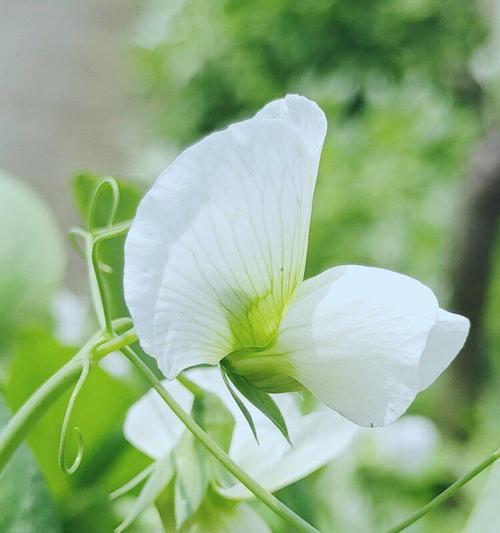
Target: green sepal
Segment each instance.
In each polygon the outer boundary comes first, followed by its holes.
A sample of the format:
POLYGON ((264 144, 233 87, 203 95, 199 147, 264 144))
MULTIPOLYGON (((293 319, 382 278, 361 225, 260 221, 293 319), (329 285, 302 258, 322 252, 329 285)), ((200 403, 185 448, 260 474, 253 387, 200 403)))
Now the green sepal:
POLYGON ((234 390, 226 374, 226 369, 221 365, 219 365, 219 369, 223 378, 224 382, 232 397, 241 411, 248 423, 256 441, 259 443, 258 437, 254 422, 251 414, 241 399, 234 390))
POLYGON ((278 406, 269 393, 262 391, 254 386, 244 377, 232 372, 227 368, 225 368, 226 375, 231 381, 242 395, 246 398, 268 418, 273 422, 283 435, 287 441, 291 444, 286 422, 278 406))

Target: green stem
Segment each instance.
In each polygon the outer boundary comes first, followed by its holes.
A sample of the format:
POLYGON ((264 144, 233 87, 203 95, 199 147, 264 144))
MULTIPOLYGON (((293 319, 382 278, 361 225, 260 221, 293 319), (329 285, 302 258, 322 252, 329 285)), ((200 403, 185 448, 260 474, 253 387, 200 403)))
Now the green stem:
POLYGON ((455 494, 460 488, 493 463, 500 458, 500 448, 499 448, 470 471, 462 477, 457 480, 445 490, 410 517, 396 526, 388 530, 387 533, 398 533, 402 531, 449 498, 455 494))
POLYGON ((98 259, 98 249, 99 243, 93 240, 90 245, 90 250, 88 255, 92 266, 89 266, 89 273, 93 276, 96 287, 95 289, 101 297, 93 299, 99 303, 99 310, 96 310, 99 316, 100 313, 102 317, 102 322, 101 324, 109 335, 113 334, 111 315, 108 300, 105 295, 105 283, 103 278, 101 269, 99 268, 98 259))
POLYGON ((160 381, 142 359, 129 347, 123 347, 122 351, 137 369, 149 382, 173 412, 186 427, 217 460, 237 479, 268 507, 278 515, 301 532, 308 533, 319 533, 319 531, 286 506, 282 502, 260 485, 235 463, 224 451, 181 407, 162 385, 160 381))
POLYGON ((93 234, 95 241, 99 242, 104 240, 108 240, 114 238, 125 235, 131 227, 132 221, 131 219, 113 225, 108 227, 102 228, 93 232, 93 234))
POLYGON ((92 351, 92 359, 95 361, 114 351, 119 350, 124 346, 138 340, 134 330, 129 330, 123 334, 98 345, 94 348, 102 335, 92 337, 79 352, 44 383, 40 386, 11 419, 0 434, 0 473, 14 452, 27 435, 37 420, 43 415, 56 399, 72 385, 76 382, 81 374, 84 360, 92 351))

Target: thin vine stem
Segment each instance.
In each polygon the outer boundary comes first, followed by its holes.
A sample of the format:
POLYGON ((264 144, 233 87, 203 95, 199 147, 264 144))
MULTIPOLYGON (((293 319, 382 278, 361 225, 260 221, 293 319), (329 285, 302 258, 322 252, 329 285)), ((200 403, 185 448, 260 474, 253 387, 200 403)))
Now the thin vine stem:
POLYGON ((457 480, 451 485, 432 500, 407 519, 387 531, 386 533, 399 533, 414 523, 455 494, 458 490, 493 463, 500 458, 500 448, 499 448, 466 474, 457 480))
POLYGON ((91 284, 93 279, 95 284, 93 293, 94 295, 99 294, 99 298, 94 297, 95 306, 100 310, 98 312, 101 316, 102 325, 109 335, 113 335, 112 323, 108 300, 105 294, 105 283, 102 275, 102 271, 99 266, 98 249, 100 241, 99 242, 92 238, 89 241, 89 250, 88 255, 89 267, 89 273, 91 277, 91 284))
POLYGON ((158 393, 163 400, 184 425, 217 460, 237 479, 263 503, 298 531, 306 533, 319 533, 319 531, 289 508, 271 493, 259 484, 233 461, 226 453, 190 416, 167 391, 153 372, 134 350, 129 345, 120 349, 124 354, 158 393))

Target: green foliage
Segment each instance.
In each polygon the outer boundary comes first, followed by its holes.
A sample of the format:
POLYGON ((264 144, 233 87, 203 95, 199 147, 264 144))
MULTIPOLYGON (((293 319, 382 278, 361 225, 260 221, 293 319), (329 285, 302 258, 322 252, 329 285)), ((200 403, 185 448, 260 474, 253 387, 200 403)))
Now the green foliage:
POLYGON ((208 458, 205 450, 201 444, 192 434, 185 432, 174 452, 174 459, 176 471, 174 499, 175 497, 175 521, 177 528, 181 527, 185 521, 197 511, 205 497, 209 485, 210 475, 208 458))
POLYGON ((37 319, 46 318, 56 289, 61 282, 65 261, 62 238, 52 213, 39 197, 23 183, 14 178, 0 172, 0 211, 1 215, 0 234, 2 249, 0 256, 0 344, 4 344, 19 325, 37 319))
MULTIPOLYGON (((175 523, 177 528, 181 528, 186 521, 195 514, 206 499, 207 493, 212 477, 220 467, 195 437, 186 431, 173 454, 176 468, 176 475, 174 491, 175 523)), ((203 391, 197 391, 195 395, 191 414, 194 420, 225 450, 229 450, 234 423, 234 419, 222 402, 213 394, 203 391)))
POLYGON ((329 131, 323 154, 313 213, 307 271, 308 277, 335 264, 350 263, 375 264, 417 276, 445 295, 450 239, 457 206, 455 201, 470 152, 479 132, 477 87, 469 74, 469 60, 486 32, 473 4, 458 1, 416 0, 404 3, 388 0, 370 2, 277 0, 253 3, 220 0, 211 3, 189 0, 176 8, 151 1, 143 21, 143 35, 136 48, 137 62, 145 96, 158 104, 157 117, 161 134, 180 146, 232 121, 249 116, 269 100, 297 91, 317 100, 329 118, 329 131))
MULTIPOLYGON (((42 475, 36 464, 32 455, 26 446, 22 446, 17 451, 5 469, 0 475, 0 531, 7 533, 36 533, 40 532, 53 533, 58 533, 62 531, 57 511, 42 475)), ((0 430, 4 427, 9 419, 9 414, 0 396, 0 430)))
POLYGON ((468 59, 484 33, 473 3, 456 0, 416 0, 401 2, 396 0, 356 1, 307 0, 300 2, 292 0, 260 0, 256 2, 188 0, 177 6, 150 1, 150 12, 146 15, 143 26, 143 36, 136 49, 142 91, 151 99, 161 102, 158 112, 160 130, 167 136, 184 144, 237 118, 249 115, 268 101, 290 91, 295 92, 301 81, 327 77, 335 72, 347 72, 357 88, 345 109, 352 111, 362 106, 366 80, 375 75, 398 81, 410 70, 417 70, 451 91, 462 100, 475 100, 477 91, 468 72, 468 59))
POLYGON ((192 417, 219 445, 223 450, 228 451, 230 446, 234 425, 234 419, 232 415, 225 404, 215 395, 206 391, 196 393, 192 408, 192 417))
POLYGON ((342 119, 341 111, 347 90, 342 88, 343 78, 331 80, 330 91, 317 90, 318 101, 332 114, 320 169, 313 210, 308 261, 308 276, 336 264, 358 263, 387 267, 413 275, 437 289, 441 289, 448 272, 449 243, 453 235, 453 224, 458 211, 457 197, 478 129, 473 113, 466 109, 456 107, 443 92, 424 79, 410 75, 398 87, 373 79, 367 92, 364 114, 342 119))

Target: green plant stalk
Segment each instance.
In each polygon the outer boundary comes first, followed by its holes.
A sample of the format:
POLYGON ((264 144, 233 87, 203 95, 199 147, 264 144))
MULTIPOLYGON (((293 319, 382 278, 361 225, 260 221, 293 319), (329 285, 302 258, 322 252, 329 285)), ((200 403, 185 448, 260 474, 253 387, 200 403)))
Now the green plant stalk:
POLYGON ((97 361, 111 352, 119 350, 122 346, 136 341, 137 337, 134 330, 129 330, 123 334, 100 344, 94 349, 95 345, 102 339, 101 335, 92 337, 76 355, 71 359, 36 390, 11 419, 0 434, 0 474, 12 455, 30 431, 35 423, 48 409, 61 394, 77 381, 81 373, 84 360, 92 351, 92 360, 97 361))
POLYGON ((136 368, 147 380, 174 413, 185 426, 216 459, 237 479, 247 488, 263 503, 298 531, 305 533, 319 533, 319 531, 285 505, 277 498, 260 485, 234 462, 226 453, 181 407, 162 385, 156 376, 146 364, 130 347, 126 345, 121 350, 136 368))
POLYGON ((88 271, 90 279, 89 280, 94 302, 96 306, 96 312, 101 324, 109 335, 113 334, 112 322, 107 299, 103 296, 105 292, 105 285, 101 270, 100 269, 98 263, 98 250, 99 242, 93 240, 89 242, 89 249, 87 257, 89 262, 88 271), (95 296, 99 294, 99 299, 95 296))
POLYGON ((407 519, 396 526, 388 530, 387 533, 399 533, 411 525, 432 510, 440 505, 445 501, 452 496, 462 487, 489 466, 497 460, 500 459, 500 448, 499 448, 475 467, 462 477, 457 480, 451 485, 432 500, 407 519))

